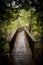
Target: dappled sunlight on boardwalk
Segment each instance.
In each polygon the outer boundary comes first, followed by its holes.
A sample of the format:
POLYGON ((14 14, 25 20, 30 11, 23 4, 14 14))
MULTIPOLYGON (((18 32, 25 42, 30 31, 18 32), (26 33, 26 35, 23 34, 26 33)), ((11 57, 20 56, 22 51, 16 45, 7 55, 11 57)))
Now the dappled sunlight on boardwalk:
POLYGON ((25 33, 25 31, 22 31, 18 33, 15 41, 13 50, 12 51, 12 61, 14 65, 35 65, 35 64, 32 58, 32 53, 29 46, 25 33))

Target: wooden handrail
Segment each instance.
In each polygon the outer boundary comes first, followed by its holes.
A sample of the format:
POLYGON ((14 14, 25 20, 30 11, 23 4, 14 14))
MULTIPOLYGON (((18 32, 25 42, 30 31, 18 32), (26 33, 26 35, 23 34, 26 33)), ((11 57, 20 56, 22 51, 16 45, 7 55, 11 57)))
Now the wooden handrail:
POLYGON ((39 41, 40 40, 36 40, 29 32, 25 27, 24 29, 26 33, 27 39, 32 52, 32 56, 34 59, 35 56, 34 51, 35 47, 35 43, 38 43, 39 41))
POLYGON ((40 42, 38 41, 40 40, 36 40, 29 32, 26 28, 24 28, 27 33, 30 37, 34 43, 40 42))
POLYGON ((13 37, 17 31, 19 29, 16 29, 10 40, 5 40, 5 43, 10 43, 13 37))

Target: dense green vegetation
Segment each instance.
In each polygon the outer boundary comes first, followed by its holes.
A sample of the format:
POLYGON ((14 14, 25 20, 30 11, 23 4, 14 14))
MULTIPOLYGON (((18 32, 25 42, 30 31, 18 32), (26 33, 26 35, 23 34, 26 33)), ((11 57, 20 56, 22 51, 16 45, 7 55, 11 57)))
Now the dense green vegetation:
POLYGON ((15 7, 14 9, 11 4, 13 2, 11 1, 13 0, 9 1, 11 6, 9 7, 7 7, 5 3, 6 3, 6 0, 0 0, 0 48, 1 50, 0 51, 4 50, 6 50, 2 52, 2 53, 6 51, 7 51, 8 47, 9 48, 7 43, 5 42, 8 41, 8 43, 12 35, 13 34, 14 34, 15 30, 20 27, 27 26, 29 26, 27 28, 30 33, 37 39, 35 40, 39 40, 42 35, 43 38, 43 1, 39 0, 20 0, 16 1, 16 5, 20 6, 19 5, 21 4, 23 6, 21 6, 17 8, 15 7), (23 1, 23 2, 22 3, 22 1, 23 1), (12 32, 13 30, 13 33, 12 32))

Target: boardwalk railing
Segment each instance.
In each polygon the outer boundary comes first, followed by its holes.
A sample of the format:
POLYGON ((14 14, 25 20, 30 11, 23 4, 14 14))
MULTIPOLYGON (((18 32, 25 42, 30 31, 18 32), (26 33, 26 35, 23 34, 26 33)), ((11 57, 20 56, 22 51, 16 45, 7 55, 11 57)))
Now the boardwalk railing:
POLYGON ((18 32, 22 31, 23 30, 24 30, 28 41, 30 47, 32 52, 33 57, 34 59, 34 48, 35 50, 34 46, 35 48, 35 43, 36 43, 40 42, 34 39, 36 38, 33 38, 33 37, 28 31, 26 28, 19 28, 21 29, 17 29, 14 35, 9 43, 10 55, 11 56, 12 49, 13 49, 16 37, 18 32))
POLYGON ((14 46, 15 40, 17 35, 18 29, 15 31, 15 33, 12 38, 10 42, 9 41, 9 46, 10 56, 11 58, 11 53, 14 46))
POLYGON ((26 36, 31 49, 33 57, 34 59, 35 53, 34 55, 35 43, 36 43, 40 42, 38 40, 34 40, 36 39, 30 34, 26 28, 24 28, 25 30, 26 36))

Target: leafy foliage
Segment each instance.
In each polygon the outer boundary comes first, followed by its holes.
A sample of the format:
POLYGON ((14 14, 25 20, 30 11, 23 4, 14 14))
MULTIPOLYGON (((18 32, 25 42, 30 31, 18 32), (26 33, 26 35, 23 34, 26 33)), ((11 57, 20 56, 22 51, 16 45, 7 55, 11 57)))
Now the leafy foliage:
POLYGON ((43 34, 43 1, 39 0, 15 0, 15 3, 18 8, 15 7, 15 8, 12 7, 12 1, 14 0, 9 1, 11 5, 10 7, 7 7, 6 5, 6 1, 8 0, 0 0, 0 46, 1 52, 3 50, 7 51, 7 48, 9 51, 8 47, 9 49, 9 45, 6 44, 6 40, 7 42, 6 38, 8 37, 8 40, 10 38, 13 33, 14 35, 15 30, 20 27, 27 26, 28 26, 27 30, 28 28, 28 32, 29 30, 31 34, 37 39, 39 39, 41 34, 42 36, 43 34))

